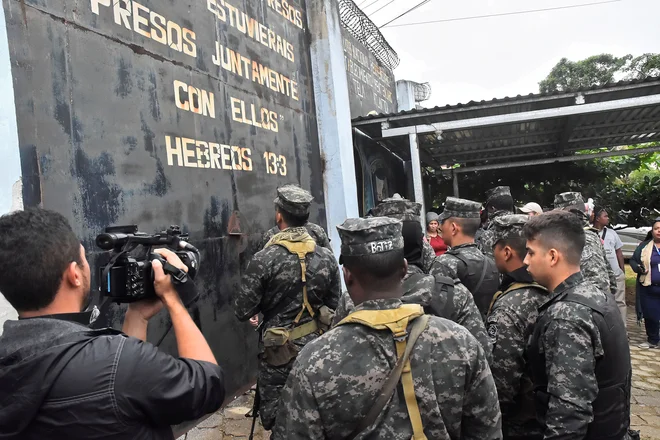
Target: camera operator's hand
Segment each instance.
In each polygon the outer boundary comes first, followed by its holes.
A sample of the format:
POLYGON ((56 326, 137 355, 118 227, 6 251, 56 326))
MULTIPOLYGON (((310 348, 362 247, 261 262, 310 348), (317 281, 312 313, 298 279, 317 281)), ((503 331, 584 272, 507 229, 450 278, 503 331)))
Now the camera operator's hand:
MULTIPOLYGON (((166 274, 160 261, 154 260, 152 263, 152 267, 154 275, 154 284, 155 292, 167 307, 171 306, 173 301, 176 302, 181 302, 178 294, 171 280, 171 276, 166 274)), ((188 273, 188 268, 175 253, 168 249, 157 249, 153 251, 160 255, 170 264, 188 273)))

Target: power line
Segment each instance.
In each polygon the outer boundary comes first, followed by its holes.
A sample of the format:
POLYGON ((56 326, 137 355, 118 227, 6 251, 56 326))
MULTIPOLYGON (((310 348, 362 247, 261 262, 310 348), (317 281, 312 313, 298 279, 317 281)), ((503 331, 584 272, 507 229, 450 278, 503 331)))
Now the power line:
POLYGON ((425 4, 429 2, 431 0, 424 0, 419 3, 413 7, 398 16, 381 26, 379 26, 379 29, 384 27, 404 16, 425 4))
POLYGON ((373 0, 369 2, 370 3, 364 6, 360 6, 360 10, 361 8, 363 12, 368 8, 372 6, 382 0, 373 0))
POLYGON ((390 1, 383 6, 382 6, 378 9, 370 14, 370 16, 372 16, 376 13, 393 3, 396 0, 390 0, 390 1))
POLYGON ((391 21, 384 25, 379 27, 379 29, 386 26, 391 27, 401 27, 437 23, 458 21, 478 19, 493 17, 507 16, 550 11, 577 8, 620 2, 624 0, 609 0, 598 2, 574 5, 570 5, 558 7, 510 12, 475 16, 462 17, 429 21, 399 24, 390 26, 391 21))

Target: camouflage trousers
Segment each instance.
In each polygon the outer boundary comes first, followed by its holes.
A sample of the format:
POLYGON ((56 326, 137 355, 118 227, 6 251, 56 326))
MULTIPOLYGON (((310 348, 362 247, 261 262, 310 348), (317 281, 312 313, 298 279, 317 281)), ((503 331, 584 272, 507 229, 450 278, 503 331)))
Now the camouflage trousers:
POLYGON ((282 390, 295 361, 295 359, 283 366, 277 367, 268 364, 260 359, 259 362, 259 369, 257 381, 257 385, 259 390, 260 400, 259 413, 263 427, 267 430, 271 430, 274 426, 277 414, 280 396, 282 390))

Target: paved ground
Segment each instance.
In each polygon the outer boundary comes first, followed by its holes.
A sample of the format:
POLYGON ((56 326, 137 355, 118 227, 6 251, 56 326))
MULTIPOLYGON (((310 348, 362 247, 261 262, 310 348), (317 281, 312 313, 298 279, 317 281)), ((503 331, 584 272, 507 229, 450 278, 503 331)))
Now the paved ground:
MULTIPOLYGON (((241 439, 248 439, 251 427, 252 419, 244 416, 250 411, 253 400, 253 391, 238 398, 222 411, 220 411, 200 424, 199 426, 177 440, 218 440, 241 439)), ((264 431, 258 419, 255 431, 255 440, 268 440, 270 437, 270 433, 264 431)))
POLYGON ((631 352, 631 359, 633 367, 633 386, 631 402, 631 419, 632 429, 639 430, 643 439, 660 439, 660 349, 639 349, 637 345, 647 341, 643 325, 639 327, 636 322, 633 310, 629 306, 628 323, 628 329, 631 352))

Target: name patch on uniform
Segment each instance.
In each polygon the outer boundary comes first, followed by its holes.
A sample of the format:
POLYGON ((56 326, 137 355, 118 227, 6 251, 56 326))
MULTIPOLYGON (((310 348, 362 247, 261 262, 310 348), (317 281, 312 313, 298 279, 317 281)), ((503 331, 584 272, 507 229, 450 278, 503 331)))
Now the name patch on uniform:
POLYGON ((392 240, 384 240, 386 241, 374 242, 370 243, 371 253, 379 253, 389 251, 394 249, 394 244, 392 240))

